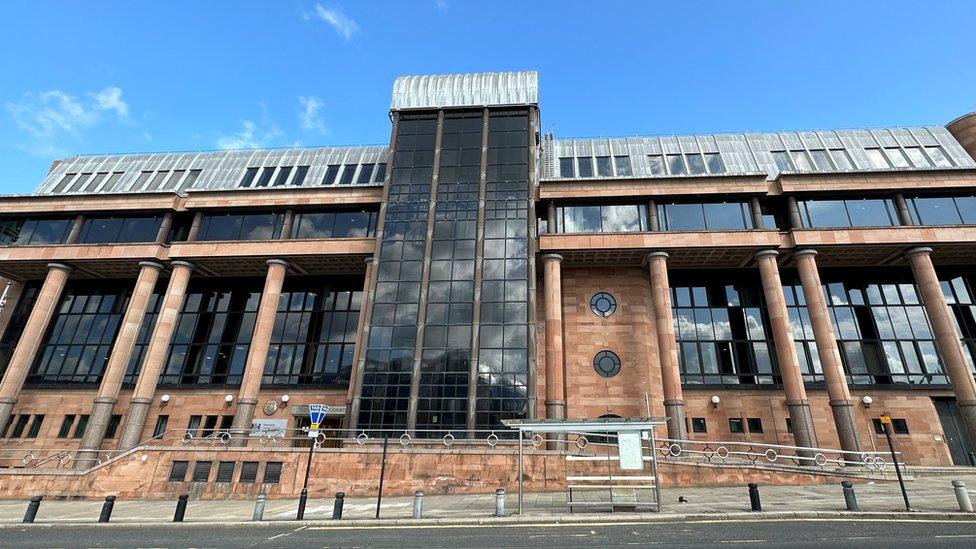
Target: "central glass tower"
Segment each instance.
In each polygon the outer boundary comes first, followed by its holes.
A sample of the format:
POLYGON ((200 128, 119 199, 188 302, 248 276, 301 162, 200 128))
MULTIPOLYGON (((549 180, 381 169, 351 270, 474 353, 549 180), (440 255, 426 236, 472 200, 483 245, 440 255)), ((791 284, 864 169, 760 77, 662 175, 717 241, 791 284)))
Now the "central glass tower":
POLYGON ((370 291, 366 298, 363 336, 356 373, 359 377, 349 427, 380 430, 387 434, 409 433, 419 438, 501 428, 501 420, 533 416, 534 352, 534 190, 537 183, 538 134, 537 81, 536 73, 489 73, 483 74, 400 78, 394 86, 392 151, 385 189, 385 209, 381 211, 370 291))

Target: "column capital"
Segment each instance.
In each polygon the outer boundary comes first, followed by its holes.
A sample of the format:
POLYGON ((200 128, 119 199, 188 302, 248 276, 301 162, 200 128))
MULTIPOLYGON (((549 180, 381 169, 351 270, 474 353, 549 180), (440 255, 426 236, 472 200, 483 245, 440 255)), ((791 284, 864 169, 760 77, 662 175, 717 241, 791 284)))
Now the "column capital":
POLYGON ((909 249, 904 254, 905 258, 910 258, 917 255, 930 255, 934 250, 930 247, 921 246, 909 249))
POLYGON ((170 262, 171 266, 175 267, 178 266, 186 268, 192 271, 195 269, 195 265, 191 262, 179 260, 175 260, 170 262))
POLYGON ((376 258, 372 256, 367 256, 369 257, 364 258, 364 264, 368 265, 375 264, 377 260, 376 259, 376 258))
POLYGON ((52 262, 47 264, 47 269, 53 269, 62 270, 69 274, 75 269, 71 266, 63 263, 52 262))
POLYGON ((551 261, 562 262, 563 258, 561 255, 553 253, 549 253, 542 255, 542 261, 551 261))
POLYGON ((152 268, 158 271, 162 270, 164 267, 164 265, 158 262, 154 261, 150 261, 146 260, 147 261, 140 261, 138 264, 139 267, 146 268, 152 268))
POLYGON ((649 260, 653 258, 662 258, 666 260, 670 258, 670 256, 668 252, 661 250, 658 250, 647 253, 644 260, 649 260))
POLYGON ((273 258, 275 259, 270 259, 266 261, 266 265, 270 267, 271 266, 278 265, 288 269, 291 265, 286 261, 281 259, 273 258))
POLYGON ((7 404, 12 405, 16 403, 17 402, 17 398, 4 397, 0 397, 0 404, 7 404))
POLYGON ((800 249, 793 253, 794 257, 814 257, 818 255, 817 250, 808 248, 800 249))
POLYGON ((773 249, 764 249, 766 250, 761 250, 755 253, 755 257, 758 258, 766 257, 770 257, 774 258, 780 255, 778 251, 773 249))

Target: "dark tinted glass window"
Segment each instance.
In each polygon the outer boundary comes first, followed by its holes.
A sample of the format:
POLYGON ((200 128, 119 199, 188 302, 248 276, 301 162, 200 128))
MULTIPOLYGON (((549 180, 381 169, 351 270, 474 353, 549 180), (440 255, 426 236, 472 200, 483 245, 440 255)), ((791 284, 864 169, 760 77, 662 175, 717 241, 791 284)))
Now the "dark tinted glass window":
POLYGON ((278 216, 274 214, 251 214, 243 216, 241 231, 239 238, 242 240, 269 240, 277 237, 280 229, 277 223, 278 216))
POLYGON ((25 220, 21 226, 17 239, 11 244, 18 245, 35 245, 58 244, 65 242, 72 225, 74 219, 44 219, 40 220, 25 220))
POLYGON ((307 176, 308 171, 310 168, 310 166, 300 166, 295 170, 295 174, 291 184, 295 186, 299 186, 303 184, 307 176))
POLYGON ((251 461, 246 461, 242 463, 239 479, 239 483, 253 483, 256 481, 259 462, 251 461))
POLYGON ((322 184, 325 185, 332 185, 336 183, 339 172, 341 165, 328 165, 322 184))
POLYGON ((763 427, 761 418, 748 418, 747 423, 748 429, 750 433, 763 433, 763 427))
POLYGON ((264 167, 257 181, 256 186, 259 187, 267 187, 269 184, 273 176, 275 171, 275 167, 264 167))
POLYGON ((578 169, 579 177, 584 178, 593 177, 593 170, 592 157, 581 157, 577 158, 578 169))
POLYGON ((160 227, 160 218, 156 216, 146 216, 142 217, 96 217, 86 220, 79 242, 85 243, 151 242, 155 240, 160 227))
POLYGON ((215 482, 228 483, 233 481, 233 478, 236 462, 230 461, 219 461, 215 482))
POLYGON ((602 377, 609 378, 616 376, 619 372, 621 366, 619 357, 610 350, 600 351, 594 358, 593 365, 595 371, 602 377))
POLYGON ((616 175, 621 177, 633 175, 629 156, 614 156, 614 163, 616 171, 616 175))
POLYGON ((897 219, 892 202, 886 199, 864 199, 862 200, 809 200, 800 202, 801 215, 805 227, 819 228, 840 227, 866 227, 889 226, 897 225, 897 219))
POLYGON ((105 439, 114 439, 116 436, 118 428, 120 425, 122 417, 121 415, 113 414, 111 417, 106 430, 105 439))
POLYGON ((172 463, 170 475, 168 480, 171 482, 184 482, 189 462, 187 461, 173 461, 172 463))
POLYGON ((281 214, 267 213, 254 213, 252 214, 210 214, 204 215, 198 240, 205 241, 240 240, 267 240, 279 238, 282 218, 281 214))
POLYGON ((706 433, 707 429, 706 418, 691 418, 692 433, 706 433))
POLYGON ((374 182, 380 183, 384 182, 386 175, 387 165, 388 164, 384 163, 377 164, 374 176, 374 182))
POLYGON ((69 436, 71 428, 75 421, 76 415, 72 414, 70 415, 66 415, 64 418, 58 433, 57 438, 66 438, 69 436))
POLYGON ((84 414, 79 417, 78 422, 74 432, 71 438, 79 439, 83 437, 86 430, 89 419, 89 414, 84 414))
POLYGON ((241 187, 249 187, 253 182, 259 170, 257 167, 247 168, 247 169, 239 185, 241 187))
POLYGON ((704 162, 701 154, 686 154, 686 160, 688 165, 689 173, 695 175, 704 174, 706 171, 704 162))
POLYGON ((684 231, 703 230, 707 228, 705 221, 704 212, 701 204, 669 204, 658 206, 664 215, 659 215, 659 221, 662 226, 662 230, 671 231, 684 231))
POLYGON ((45 417, 43 414, 34 415, 26 436, 26 438, 31 439, 36 438, 39 433, 45 417))
POLYGON ((612 175, 612 170, 610 157, 600 156, 596 158, 597 174, 602 177, 608 177, 612 175))
POLYGON ((311 212, 299 214, 295 232, 295 239, 366 237, 373 236, 375 229, 376 214, 372 212, 311 212))
POLYGON ((280 169, 276 178, 273 185, 276 186, 284 186, 287 182, 293 168, 292 166, 285 166, 280 169))
POLYGON ((208 482, 213 463, 208 461, 204 462, 197 461, 199 462, 195 462, 191 480, 193 482, 208 482))
POLYGON ((723 229, 736 230, 748 229, 752 228, 751 216, 748 210, 748 205, 741 203, 716 203, 712 204, 703 204, 704 216, 706 225, 709 230, 719 230, 723 229))
POLYGON ((267 462, 265 465, 264 477, 263 478, 263 483, 270 484, 278 483, 280 480, 280 476, 282 468, 282 462, 267 462))
POLYGON ((743 422, 741 418, 729 418, 729 424, 730 432, 735 433, 744 433, 743 422))
POLYGON ((153 438, 161 438, 165 433, 167 428, 169 416, 167 415, 159 415, 156 422, 153 433, 153 438))
POLYGON ((356 164, 345 164, 343 168, 341 179, 339 183, 341 185, 348 185, 353 183, 353 179, 356 171, 356 164))
POLYGON ((359 174, 357 180, 357 184, 365 184, 371 182, 374 168, 376 164, 369 163, 371 164, 364 164, 361 166, 359 174))

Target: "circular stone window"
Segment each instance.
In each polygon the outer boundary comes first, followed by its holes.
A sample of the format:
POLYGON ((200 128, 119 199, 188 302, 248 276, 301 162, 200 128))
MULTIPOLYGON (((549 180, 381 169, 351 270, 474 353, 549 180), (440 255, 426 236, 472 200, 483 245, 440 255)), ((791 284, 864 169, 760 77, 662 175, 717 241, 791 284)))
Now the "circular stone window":
POLYGON ((609 317, 615 312, 617 305, 615 298, 611 294, 604 292, 600 292, 593 295, 590 301, 590 305, 592 312, 598 316, 605 317, 609 317))
POLYGON ((601 376, 607 378, 611 378, 615 376, 619 373, 621 365, 618 355, 611 351, 607 350, 598 353, 594 358, 593 365, 596 372, 601 376))

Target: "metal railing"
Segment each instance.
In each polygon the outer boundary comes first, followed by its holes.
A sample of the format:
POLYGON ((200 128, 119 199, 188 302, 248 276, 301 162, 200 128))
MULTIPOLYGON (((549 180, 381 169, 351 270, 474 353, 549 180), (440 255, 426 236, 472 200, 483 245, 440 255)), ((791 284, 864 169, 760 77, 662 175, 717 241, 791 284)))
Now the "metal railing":
POLYGON ((890 452, 850 452, 838 449, 803 447, 743 441, 711 441, 660 439, 657 450, 662 460, 681 460, 720 464, 731 464, 747 462, 754 464, 803 466, 824 469, 832 467, 859 467, 872 471, 885 471, 889 465, 890 452))
MULTIPOLYGON (((78 449, 53 448, 0 448, 0 470, 9 469, 50 470, 70 469, 74 468, 74 461, 77 457, 78 449)), ((99 450, 95 456, 90 457, 93 467, 108 462, 124 452, 117 450, 99 450)))

